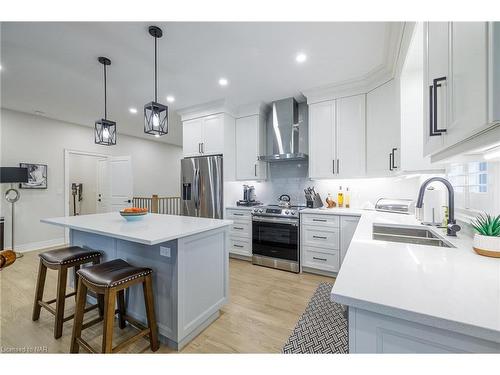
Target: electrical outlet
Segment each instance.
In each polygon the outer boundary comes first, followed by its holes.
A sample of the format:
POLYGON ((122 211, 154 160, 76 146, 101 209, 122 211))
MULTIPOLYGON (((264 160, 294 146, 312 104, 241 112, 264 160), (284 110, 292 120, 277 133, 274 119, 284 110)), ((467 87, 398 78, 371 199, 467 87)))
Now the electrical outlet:
POLYGON ((168 247, 166 247, 160 246, 160 255, 163 256, 170 258, 171 256, 171 249, 168 247))

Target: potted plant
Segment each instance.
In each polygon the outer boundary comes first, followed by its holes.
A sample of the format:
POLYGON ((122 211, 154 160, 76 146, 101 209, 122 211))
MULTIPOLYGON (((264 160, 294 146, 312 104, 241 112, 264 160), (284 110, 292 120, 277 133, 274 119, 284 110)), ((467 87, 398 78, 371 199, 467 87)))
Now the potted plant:
POLYGON ((482 214, 471 221, 472 226, 477 232, 474 237, 473 246, 475 252, 481 255, 500 258, 500 215, 496 216, 492 216, 488 214, 482 214))

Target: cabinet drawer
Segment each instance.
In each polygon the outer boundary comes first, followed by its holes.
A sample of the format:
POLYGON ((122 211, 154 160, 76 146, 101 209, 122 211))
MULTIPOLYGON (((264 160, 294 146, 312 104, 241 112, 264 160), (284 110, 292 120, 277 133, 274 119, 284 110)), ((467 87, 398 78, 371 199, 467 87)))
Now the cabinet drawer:
POLYGON ((251 223, 251 211, 249 210, 243 210, 227 209, 226 212, 226 218, 232 220, 247 220, 251 223))
POLYGON ((309 214, 302 214, 301 217, 301 223, 304 224, 312 224, 316 226, 328 226, 339 227, 339 217, 335 215, 327 215, 319 214, 321 215, 309 214))
POLYGON ((314 226, 310 226, 304 225, 302 232, 302 243, 307 246, 313 246, 336 250, 340 249, 340 237, 339 233, 341 231, 337 228, 331 228, 314 226))
POLYGON ((230 236, 242 237, 251 238, 252 231, 251 222, 241 221, 234 221, 234 222, 230 227, 230 236))
POLYGON ((230 237, 229 242, 230 240, 230 245, 229 252, 232 253, 241 255, 250 256, 252 255, 252 252, 251 239, 247 239, 241 238, 230 237))
POLYGON ((331 252, 323 252, 319 249, 308 247, 303 247, 303 266, 313 268, 334 272, 339 272, 339 249, 331 252))

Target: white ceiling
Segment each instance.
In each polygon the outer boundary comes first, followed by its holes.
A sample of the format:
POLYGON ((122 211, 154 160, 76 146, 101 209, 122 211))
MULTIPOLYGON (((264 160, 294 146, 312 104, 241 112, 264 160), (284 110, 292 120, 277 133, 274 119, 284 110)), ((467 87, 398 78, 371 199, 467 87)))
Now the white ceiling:
MULTIPOLYGON (((156 24, 164 30, 164 37, 159 40, 159 101, 165 103, 167 94, 175 96, 176 102, 168 106, 173 110, 224 98, 234 106, 298 95, 304 89, 359 79, 392 64, 395 58, 394 24, 381 22, 281 23, 213 23, 173 22, 156 24), (304 64, 296 64, 295 54, 302 51, 309 57, 304 64), (220 87, 217 80, 225 76, 229 81, 228 87, 220 87)), ((113 61, 108 71, 108 118, 118 122, 118 131, 131 135, 150 137, 143 134, 142 106, 153 99, 153 38, 146 32, 149 24, 140 22, 120 23, 46 23, 2 23, 1 36, 1 73, 2 107, 27 112, 43 111, 47 117, 84 125, 93 126, 95 120, 102 117, 103 107, 102 66, 97 61, 97 56, 107 56, 113 61), (128 107, 138 108, 138 115, 129 114, 128 107)), ((160 137, 159 141, 181 144, 181 132, 176 123, 168 136, 160 137)))

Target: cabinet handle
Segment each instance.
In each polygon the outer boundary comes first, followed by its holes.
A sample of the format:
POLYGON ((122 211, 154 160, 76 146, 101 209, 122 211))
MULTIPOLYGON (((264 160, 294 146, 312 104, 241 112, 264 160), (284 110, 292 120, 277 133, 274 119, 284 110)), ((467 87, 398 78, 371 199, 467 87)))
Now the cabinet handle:
POLYGON ((393 165, 392 158, 392 153, 389 153, 389 170, 391 171, 393 170, 392 165, 393 165))
POLYGON ((337 173, 338 175, 340 170, 339 165, 339 159, 337 159, 337 173))
POLYGON ((233 213, 234 216, 244 216, 244 214, 238 213, 233 213))
POLYGON ((333 159, 332 162, 332 174, 335 174, 335 159, 333 159))
POLYGON ((233 243, 233 247, 239 248, 243 248, 245 246, 234 244, 233 243))
POLYGON ((433 121, 434 118, 433 91, 434 86, 432 85, 430 86, 429 87, 429 136, 439 136, 442 134, 440 133, 435 133, 434 130, 434 126, 433 121))
POLYGON ((257 176, 257 164, 254 164, 254 174, 256 178, 257 176))
POLYGON ((201 143, 201 147, 203 155, 205 153, 204 148, 204 143, 201 143))
POLYGON ((327 220, 325 219, 314 219, 311 221, 320 222, 327 222, 327 220))
POLYGON ((323 239, 326 240, 327 238, 328 237, 320 236, 313 235, 313 238, 319 239, 323 239))
POLYGON ((398 149, 396 148, 392 148, 391 155, 392 153, 392 167, 393 169, 397 169, 398 168, 395 164, 395 151, 398 149))
POLYGON ((199 145, 198 150, 200 155, 202 153, 201 148, 201 143, 197 144, 199 145))
POLYGON ((328 261, 326 260, 328 259, 324 258, 313 257, 314 261, 315 260, 328 261))
POLYGON ((432 129, 435 134, 437 134, 441 135, 441 133, 444 133, 448 130, 444 129, 438 129, 437 124, 437 89, 443 86, 438 82, 444 82, 448 78, 444 77, 440 77, 433 80, 433 129, 432 129))
POLYGON ((245 228, 239 227, 233 227, 233 229, 239 230, 243 230, 245 228))

